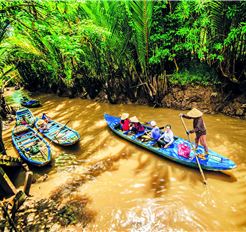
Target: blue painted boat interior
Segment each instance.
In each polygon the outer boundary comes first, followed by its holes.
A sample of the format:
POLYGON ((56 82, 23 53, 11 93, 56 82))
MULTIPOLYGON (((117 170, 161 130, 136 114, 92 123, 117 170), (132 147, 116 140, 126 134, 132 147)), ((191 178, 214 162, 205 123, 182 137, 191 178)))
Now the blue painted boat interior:
MULTIPOLYGON (((161 148, 157 146, 155 141, 151 140, 143 143, 140 139, 143 133, 137 134, 126 134, 128 133, 114 128, 120 123, 120 118, 112 116, 108 114, 105 114, 104 117, 110 129, 115 133, 121 137, 140 146, 149 150, 160 156, 167 158, 179 163, 187 166, 192 167, 198 168, 196 157, 197 154, 203 154, 204 150, 202 146, 199 145, 197 150, 195 152, 192 148, 192 146, 188 141, 184 139, 179 137, 175 137, 175 140, 171 146, 167 148, 161 148), (182 143, 188 145, 191 149, 190 158, 186 158, 182 156, 178 155, 178 145, 182 143)), ((207 170, 211 170, 215 171, 220 170, 226 170, 235 168, 236 164, 231 160, 209 149, 209 154, 206 159, 202 159, 198 158, 202 168, 207 170)), ((150 132, 151 128, 145 126, 146 130, 150 132)))
MULTIPOLYGON (((43 135, 55 143, 61 145, 67 146, 72 145, 79 141, 80 137, 80 136, 78 132, 63 124, 57 122, 53 120, 49 119, 47 126, 48 130, 42 131, 39 130, 43 135)), ((38 119, 35 124, 36 128, 38 128, 37 123, 38 119)))
POLYGON ((26 127, 29 129, 27 131, 19 133, 20 134, 15 134, 13 128, 12 135, 12 140, 15 147, 23 160, 30 164, 37 166, 43 166, 47 164, 51 161, 51 149, 47 142, 34 130, 30 127, 26 127), (41 147, 45 147, 44 151, 40 149, 39 150, 36 154, 32 154, 27 152, 30 148, 35 145, 36 145, 41 148, 41 147))

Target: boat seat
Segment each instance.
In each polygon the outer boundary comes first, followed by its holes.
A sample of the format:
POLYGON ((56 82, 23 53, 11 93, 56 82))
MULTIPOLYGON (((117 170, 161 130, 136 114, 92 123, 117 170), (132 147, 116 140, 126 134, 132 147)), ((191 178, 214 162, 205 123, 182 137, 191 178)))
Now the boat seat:
POLYGON ((145 134, 145 132, 140 132, 142 133, 138 133, 132 136, 133 139, 137 139, 145 134))
POLYGON ((49 130, 48 134, 50 134, 54 133, 58 130, 62 128, 64 126, 57 125, 57 124, 51 128, 49 128, 49 130))
POLYGON ((17 139, 18 144, 20 142, 22 142, 28 139, 34 138, 34 136, 30 137, 31 136, 25 136, 25 137, 21 139, 17 139))
POLYGON ((16 136, 16 140, 20 141, 18 140, 24 137, 23 136, 26 138, 26 137, 30 137, 33 133, 34 132, 29 132, 23 135, 22 133, 22 135, 18 135, 16 136))
POLYGON ((28 144, 37 140, 39 140, 39 138, 37 137, 33 139, 28 141, 29 142, 26 142, 20 145, 23 146, 24 146, 28 144))
POLYGON ((58 136, 63 136, 61 137, 66 136, 67 136, 67 133, 66 132, 70 130, 65 130, 67 131, 63 130, 58 133, 57 134, 57 135, 56 134, 55 132, 52 136, 49 137, 54 138, 55 136, 60 135, 58 136))
POLYGON ((50 127, 51 129, 54 125, 58 125, 56 123, 52 121, 53 122, 48 122, 49 129, 50 127))
POLYGON ((57 127, 57 123, 53 122, 49 122, 51 123, 48 123, 49 128, 47 129, 51 129, 55 127, 56 125, 57 127))
POLYGON ((28 117, 32 116, 28 113, 24 112, 19 114, 16 116, 23 117, 24 116, 28 117))
POLYGON ((77 136, 77 134, 73 131, 69 130, 68 134, 67 132, 66 135, 68 138, 75 136, 77 136))
MULTIPOLYGON (((52 131, 48 133, 50 137, 54 136, 56 132, 60 130, 60 129, 64 127, 63 125, 57 128, 55 129, 57 130, 52 130, 52 131)), ((69 130, 69 129, 65 127, 64 129, 60 131, 61 134, 64 133, 69 130)))

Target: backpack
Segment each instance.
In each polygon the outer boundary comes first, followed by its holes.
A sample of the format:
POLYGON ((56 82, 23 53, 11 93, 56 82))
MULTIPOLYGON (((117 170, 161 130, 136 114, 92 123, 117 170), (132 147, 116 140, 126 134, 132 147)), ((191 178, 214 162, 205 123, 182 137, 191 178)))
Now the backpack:
POLYGON ((191 151, 190 147, 186 144, 184 143, 180 143, 182 144, 178 144, 178 155, 186 158, 190 158, 189 157, 191 151))

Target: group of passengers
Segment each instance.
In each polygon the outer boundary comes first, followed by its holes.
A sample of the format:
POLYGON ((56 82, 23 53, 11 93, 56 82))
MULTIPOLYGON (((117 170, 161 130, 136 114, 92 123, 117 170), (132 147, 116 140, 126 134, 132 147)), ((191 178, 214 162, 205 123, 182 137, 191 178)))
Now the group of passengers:
POLYGON ((136 116, 129 118, 129 114, 124 112, 121 116, 120 124, 120 128, 122 131, 131 132, 141 135, 140 137, 142 141, 146 140, 151 139, 157 142, 158 146, 161 147, 167 148, 173 143, 174 139, 174 135, 171 129, 171 125, 169 124, 168 124, 164 127, 165 129, 163 133, 157 125, 155 121, 152 121, 149 123, 151 127, 146 130, 146 126, 145 126, 141 124, 136 116))
MULTIPOLYGON (((135 116, 129 119, 129 114, 127 113, 123 113, 125 114, 122 114, 120 123, 122 131, 133 131, 136 133, 138 133, 142 131, 144 135, 142 137, 144 138, 145 134, 150 138, 156 141, 159 146, 164 146, 164 148, 166 148, 170 146, 173 142, 174 141, 174 137, 173 133, 169 124, 164 127, 165 128, 164 132, 160 131, 160 129, 157 125, 155 121, 151 121, 150 123, 151 127, 151 133, 145 132, 145 127, 139 122, 135 116)), ((189 134, 195 133, 196 136, 195 141, 195 149, 197 149, 199 143, 204 147, 205 153, 206 154, 208 154, 208 148, 206 140, 206 127, 202 117, 203 113, 199 110, 195 108, 194 108, 185 114, 180 114, 178 115, 182 118, 191 119, 193 120, 193 129, 188 131, 185 127, 187 135, 189 136, 189 134)))

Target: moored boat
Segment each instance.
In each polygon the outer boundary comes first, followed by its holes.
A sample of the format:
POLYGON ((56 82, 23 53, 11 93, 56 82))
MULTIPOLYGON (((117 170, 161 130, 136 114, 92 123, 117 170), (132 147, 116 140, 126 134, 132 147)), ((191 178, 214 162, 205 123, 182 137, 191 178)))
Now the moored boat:
POLYGON ((34 99, 30 99, 26 97, 23 97, 21 100, 21 105, 27 107, 37 107, 41 106, 41 104, 39 100, 34 99))
POLYGON ((26 108, 22 108, 22 109, 16 111, 16 121, 17 125, 22 124, 20 123, 27 122, 25 123, 31 126, 33 126, 35 121, 35 118, 30 110, 26 108))
MULTIPOLYGON (((178 163, 191 167, 198 168, 198 165, 196 159, 196 154, 203 154, 203 147, 199 145, 196 151, 193 150, 191 145, 188 141, 183 139, 184 138, 176 137, 173 143, 169 148, 164 148, 156 146, 156 142, 152 140, 144 141, 141 138, 143 134, 142 133, 136 134, 128 134, 119 129, 118 124, 119 126, 120 118, 112 116, 108 114, 105 114, 104 117, 110 129, 115 133, 121 137, 150 151, 161 156, 172 160, 178 163), (185 144, 186 146, 190 146, 190 153, 189 158, 184 157, 178 154, 178 148, 179 144, 185 144)), ((209 155, 202 158, 198 158, 202 169, 209 170, 213 171, 228 170, 235 168, 236 164, 231 160, 209 149, 209 155)), ((145 126, 146 131, 150 131, 151 128, 145 126)))
POLYGON ((41 134, 52 141, 53 143, 64 146, 68 146, 72 145, 76 143, 80 140, 80 136, 78 132, 72 129, 65 124, 60 123, 53 120, 44 115, 42 116, 44 117, 38 119, 35 123, 35 126, 41 134), (43 122, 45 125, 45 129, 40 127, 40 126, 43 122))
POLYGON ((43 166, 47 164, 51 161, 51 150, 49 144, 34 130, 30 127, 28 126, 21 125, 14 127, 14 128, 12 132, 12 141, 20 156, 23 160, 30 164, 37 166, 43 166))

